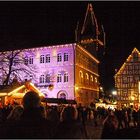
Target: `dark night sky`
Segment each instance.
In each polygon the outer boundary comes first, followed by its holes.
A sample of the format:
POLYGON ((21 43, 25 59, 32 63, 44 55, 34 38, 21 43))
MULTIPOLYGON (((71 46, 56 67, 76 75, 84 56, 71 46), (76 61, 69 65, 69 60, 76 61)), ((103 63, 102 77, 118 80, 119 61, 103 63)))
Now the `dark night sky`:
MULTIPOLYGON (((22 48, 34 47, 44 45, 48 45, 68 43, 74 43, 75 39, 74 31, 78 20, 83 21, 85 14, 88 2, 78 1, 68 2, 41 2, 0 2, 0 50, 8 50, 22 48)), ((114 84, 113 77, 115 68, 119 69, 135 46, 140 50, 140 2, 125 2, 117 1, 115 2, 99 1, 92 2, 95 13, 99 24, 103 24, 106 34, 106 54, 103 56, 101 64, 104 63, 104 74, 103 78, 105 89, 112 89, 114 84)))

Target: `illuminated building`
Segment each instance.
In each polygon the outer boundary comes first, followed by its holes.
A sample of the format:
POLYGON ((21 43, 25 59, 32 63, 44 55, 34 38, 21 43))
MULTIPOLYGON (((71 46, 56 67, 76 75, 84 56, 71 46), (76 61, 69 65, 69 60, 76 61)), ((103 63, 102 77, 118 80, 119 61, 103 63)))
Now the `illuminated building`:
POLYGON ((139 103, 140 103, 139 87, 140 75, 140 51, 139 53, 138 49, 134 48, 132 52, 116 74, 115 75, 115 84, 117 91, 118 99, 118 103, 121 105, 133 105, 139 103))
MULTIPOLYGON (((98 67, 99 61, 97 58, 96 52, 98 47, 103 45, 99 38, 99 31, 97 21, 91 4, 88 4, 87 10, 83 26, 78 26, 76 29, 76 43, 56 45, 52 46, 44 46, 33 48, 25 49, 21 50, 21 54, 18 56, 24 58, 24 62, 23 65, 20 65, 20 69, 27 66, 33 68, 34 72, 33 71, 26 73, 24 70, 18 73, 12 73, 11 76, 12 79, 15 75, 19 78, 17 79, 22 81, 29 80, 48 98, 63 98, 76 100, 78 103, 87 104, 91 102, 95 102, 95 100, 99 95, 99 78, 98 67), (89 25, 85 23, 92 23, 89 25), (90 26, 92 29, 88 29, 90 26)), ((16 69, 16 65, 13 65, 12 69, 16 69)), ((5 52, 5 54, 11 52, 5 52)))

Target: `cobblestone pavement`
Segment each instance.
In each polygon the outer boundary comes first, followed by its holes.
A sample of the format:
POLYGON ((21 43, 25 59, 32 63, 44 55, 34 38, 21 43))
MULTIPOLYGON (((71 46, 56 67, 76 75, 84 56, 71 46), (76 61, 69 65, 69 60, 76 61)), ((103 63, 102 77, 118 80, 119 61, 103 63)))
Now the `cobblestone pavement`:
POLYGON ((99 120, 98 118, 97 123, 99 125, 95 126, 95 125, 93 121, 94 120, 88 120, 86 123, 86 127, 89 139, 100 139, 102 131, 103 126, 102 123, 103 122, 100 118, 99 120))

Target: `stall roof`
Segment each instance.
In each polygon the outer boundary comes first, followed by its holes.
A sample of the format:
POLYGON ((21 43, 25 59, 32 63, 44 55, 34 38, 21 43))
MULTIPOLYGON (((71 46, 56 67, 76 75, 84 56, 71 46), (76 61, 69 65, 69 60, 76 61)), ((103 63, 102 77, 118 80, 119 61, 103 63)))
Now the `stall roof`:
MULTIPOLYGON (((39 89, 34 86, 35 85, 30 82, 27 82, 23 84, 19 86, 20 85, 16 86, 18 85, 14 86, 12 86, 12 85, 4 87, 5 88, 0 88, 0 96, 8 96, 6 95, 10 96, 14 96, 15 93, 17 97, 18 95, 17 95, 19 91, 19 95, 20 94, 21 94, 20 91, 23 90, 27 89, 28 90, 32 90, 36 92, 41 96, 44 96, 44 94, 39 91, 39 89)), ((20 95, 18 96, 22 96, 20 95)))
POLYGON ((77 104, 75 100, 69 100, 57 98, 45 98, 41 101, 45 102, 50 103, 65 104, 77 104))

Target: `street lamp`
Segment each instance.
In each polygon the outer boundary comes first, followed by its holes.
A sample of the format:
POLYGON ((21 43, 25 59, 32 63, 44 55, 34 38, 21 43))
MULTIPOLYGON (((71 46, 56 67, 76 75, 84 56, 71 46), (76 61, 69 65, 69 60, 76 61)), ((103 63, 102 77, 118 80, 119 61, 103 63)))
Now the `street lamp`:
POLYGON ((112 94, 113 96, 117 95, 117 91, 113 90, 115 91, 112 91, 112 94))
POLYGON ((75 89, 76 91, 80 88, 76 86, 75 89))
POLYGON ((113 101, 115 101, 115 96, 117 95, 117 91, 115 90, 112 91, 113 101))

